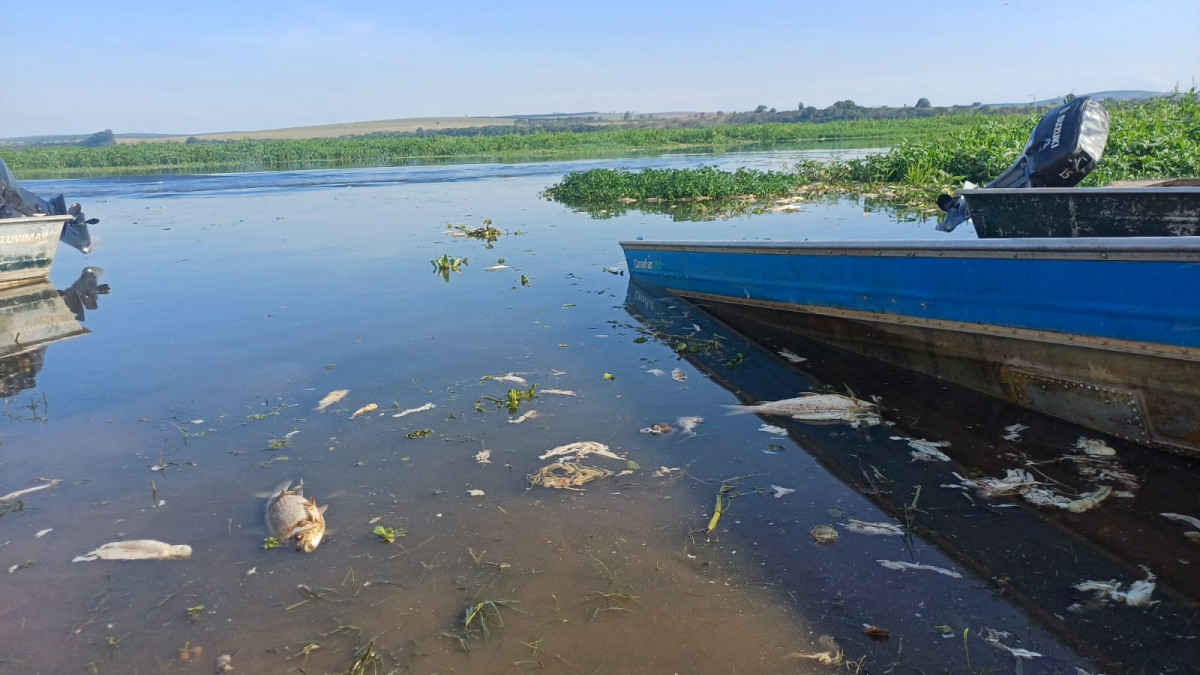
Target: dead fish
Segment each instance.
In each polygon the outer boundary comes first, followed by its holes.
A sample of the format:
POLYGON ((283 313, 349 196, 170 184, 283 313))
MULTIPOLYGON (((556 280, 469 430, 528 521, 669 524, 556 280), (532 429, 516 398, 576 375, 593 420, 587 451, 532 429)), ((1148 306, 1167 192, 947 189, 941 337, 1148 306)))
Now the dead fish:
POLYGON ((903 528, 897 524, 886 522, 868 522, 855 519, 850 519, 842 525, 850 532, 865 535, 902 536, 904 533, 903 528))
POLYGON ((673 429, 669 424, 664 422, 665 423, 657 423, 648 427, 639 429, 640 433, 655 435, 670 433, 673 429))
POLYGON ((682 382, 687 380, 687 375, 682 369, 674 368, 671 374, 672 379, 682 382))
POLYGON ((538 417, 538 412, 535 410, 530 410, 517 417, 507 420, 511 424, 516 424, 523 423, 524 421, 538 417))
POLYGON ((576 392, 571 390, 555 389, 542 389, 537 392, 543 394, 552 394, 568 396, 577 396, 576 392))
POLYGON ((666 372, 661 369, 653 368, 646 371, 649 374, 657 376, 662 376, 666 372))
POLYGON ((789 488, 784 487, 772 484, 770 488, 774 492, 773 496, 777 499, 796 491, 795 489, 789 488))
POLYGON ((611 452, 606 445, 593 441, 582 441, 560 446, 548 451, 539 457, 539 459, 562 456, 562 457, 573 456, 578 461, 591 454, 619 460, 626 459, 611 452))
POLYGON ((684 435, 696 436, 695 427, 704 422, 704 418, 697 416, 686 416, 677 418, 677 424, 684 435))
POLYGON ((511 382, 522 385, 526 385, 527 381, 525 378, 521 377, 515 373, 510 372, 503 375, 497 376, 488 375, 481 378, 481 382, 491 380, 501 382, 511 382))
POLYGON ((807 361, 807 358, 799 356, 787 348, 783 348, 777 353, 782 357, 792 363, 801 363, 807 361))
POLYGON ((1074 447, 1089 456, 1094 457, 1110 457, 1116 455, 1116 451, 1101 440, 1091 439, 1084 437, 1080 437, 1077 441, 1074 447))
POLYGON ((772 415, 787 415, 797 420, 809 422, 864 422, 871 424, 879 424, 878 408, 875 403, 840 394, 821 394, 808 392, 794 398, 748 405, 726 404, 731 410, 730 414, 758 413, 772 415))
POLYGON ((486 465, 491 463, 490 460, 491 450, 484 448, 473 457, 477 463, 486 465))
POLYGON ((962 578, 962 575, 956 571, 925 564, 885 560, 880 559, 876 561, 886 568, 899 571, 908 570, 922 570, 936 572, 952 578, 962 578))
POLYGON ((11 501, 23 495, 42 490, 55 487, 61 483, 62 479, 38 479, 46 482, 42 485, 15 491, 0 497, 0 502, 11 501))
POLYGON ((378 409, 378 405, 375 403, 371 403, 362 407, 355 411, 349 419, 353 420, 357 417, 364 414, 376 411, 378 409))
POLYGON ((325 531, 324 513, 329 505, 317 507, 315 498, 305 499, 303 495, 303 485, 302 481, 295 489, 290 489, 291 481, 286 481, 275 488, 268 498, 265 514, 267 525, 271 535, 281 541, 294 540, 298 551, 311 552, 319 546, 325 531))
POLYGON ((346 389, 332 391, 320 400, 315 410, 321 412, 330 406, 342 400, 348 395, 349 390, 347 389, 346 389))
POLYGON ((484 268, 484 271, 496 271, 509 268, 509 266, 505 264, 498 264, 490 267, 484 268))
POLYGON ((142 539, 112 542, 106 544, 82 556, 77 556, 71 562, 92 561, 99 559, 110 560, 181 560, 190 558, 192 553, 191 547, 187 545, 173 545, 154 540, 142 539))
POLYGON ((395 418, 399 418, 414 413, 426 411, 435 408, 435 403, 430 402, 415 408, 407 409, 392 415, 395 418))

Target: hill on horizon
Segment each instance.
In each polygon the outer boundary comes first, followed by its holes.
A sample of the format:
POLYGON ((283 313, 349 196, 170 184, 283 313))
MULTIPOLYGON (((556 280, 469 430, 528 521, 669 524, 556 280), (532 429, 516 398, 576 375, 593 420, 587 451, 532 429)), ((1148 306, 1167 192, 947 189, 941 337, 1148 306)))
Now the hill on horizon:
MULTIPOLYGON (((713 117, 728 113, 681 112, 677 111, 648 113, 614 112, 605 113, 590 111, 569 113, 541 113, 487 117, 417 117, 258 130, 176 134, 130 132, 113 134, 118 143, 159 142, 213 141, 332 138, 376 134, 398 134, 514 126, 530 121, 551 120, 586 120, 600 124, 617 123, 634 119, 641 121, 713 117)), ((0 138, 0 144, 17 147, 41 144, 72 144, 81 142, 93 134, 82 133, 0 138)), ((1109 90, 1079 95, 1099 100, 1128 101, 1171 96, 1171 92, 1154 92, 1139 90, 1109 90)), ((1016 107, 1048 107, 1062 104, 1064 97, 1028 102, 982 104, 981 107, 1001 108, 1016 107)))

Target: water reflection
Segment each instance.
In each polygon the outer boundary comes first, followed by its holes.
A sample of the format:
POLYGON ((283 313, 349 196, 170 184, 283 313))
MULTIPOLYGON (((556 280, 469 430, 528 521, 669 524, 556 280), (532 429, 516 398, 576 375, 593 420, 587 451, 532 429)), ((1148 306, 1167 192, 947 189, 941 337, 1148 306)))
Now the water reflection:
MULTIPOLYGON (((1194 487, 1200 480, 1200 467, 1193 461, 1133 445, 879 361, 850 354, 729 306, 691 304, 652 287, 630 282, 626 306, 651 335, 674 346, 680 355, 745 402, 784 399, 803 391, 852 390, 860 396, 879 396, 888 425, 842 433, 779 416, 761 416, 766 424, 776 426, 842 482, 858 491, 905 527, 911 545, 928 544, 942 551, 1069 646, 1114 670, 1169 672, 1183 664, 1198 665, 1197 654, 1188 637, 1198 631, 1195 608, 1200 600, 1200 577, 1189 570, 1197 549, 1185 532, 1187 520, 1161 514, 1196 516, 1194 487), (1084 512, 1033 505, 1014 494, 989 496, 975 487, 986 477, 1004 477, 1010 469, 1029 473, 1041 487, 1078 495, 1105 485, 1115 495, 1084 512), (930 441, 949 457, 949 461, 915 461, 909 441, 930 441), (1094 459, 1075 447, 1083 437, 1115 449, 1116 455, 1094 459), (680 336, 721 334, 720 349, 691 349, 680 336), (1146 582, 1157 582, 1151 596, 1141 605, 1130 599, 1129 590, 1146 588, 1146 582)), ((1024 649, 1008 638, 984 636, 989 644, 1024 649)), ((1044 659, 1029 664, 1047 667, 1044 659)))
POLYGON ((52 343, 83 335, 90 332, 79 323, 84 320, 85 310, 97 310, 97 296, 109 293, 109 285, 97 283, 104 270, 89 267, 84 269, 77 280, 65 289, 57 290, 47 281, 0 291, 0 397, 9 397, 36 386, 36 377, 43 367, 47 347, 52 343))

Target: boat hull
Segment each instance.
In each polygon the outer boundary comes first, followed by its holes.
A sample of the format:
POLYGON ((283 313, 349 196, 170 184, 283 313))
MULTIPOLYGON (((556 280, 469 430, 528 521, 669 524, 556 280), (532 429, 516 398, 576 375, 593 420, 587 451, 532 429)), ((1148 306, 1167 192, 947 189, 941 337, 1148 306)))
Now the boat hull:
POLYGON ((982 238, 1081 237, 1126 237, 1187 236, 1200 234, 1200 185, 1082 188, 984 188, 959 190, 968 206, 978 236, 982 238))
POLYGON ((1190 238, 1176 238, 1172 247, 1155 240, 1120 239, 937 243, 923 242, 819 244, 687 244, 624 242, 632 277, 713 307, 728 305, 846 350, 902 366, 1113 435, 1182 454, 1200 457, 1200 301, 1186 291, 1200 283, 1200 246, 1190 238))
POLYGON ((47 280, 64 224, 74 219, 74 215, 58 216, 40 216, 0 219, 0 289, 47 280))

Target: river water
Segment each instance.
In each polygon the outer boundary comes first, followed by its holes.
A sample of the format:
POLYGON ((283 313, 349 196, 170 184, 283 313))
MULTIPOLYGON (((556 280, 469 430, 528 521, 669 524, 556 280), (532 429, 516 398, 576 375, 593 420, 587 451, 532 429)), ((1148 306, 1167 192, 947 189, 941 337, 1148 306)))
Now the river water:
POLYGON ((47 346, 36 368, 0 402, 0 494, 62 480, 5 507, 0 527, 0 672, 209 673, 223 654, 239 672, 787 673, 798 672, 1189 672, 1197 666, 1197 548, 1163 511, 1197 516, 1196 464, 1107 439, 1139 484, 1129 497, 1083 514, 1060 515, 1013 500, 984 501, 946 485, 955 472, 1004 474, 1000 457, 1020 451, 1058 458, 1086 431, 914 376, 805 345, 805 363, 778 358, 784 338, 741 333, 684 304, 629 287, 619 239, 805 239, 942 237, 929 222, 905 222, 856 200, 802 205, 798 211, 690 223, 636 211, 600 219, 545 200, 539 194, 569 171, 604 166, 698 166, 781 168, 816 151, 736 155, 31 181, 28 188, 82 202, 102 243, 87 258, 62 246, 50 280, 62 290, 91 266, 108 287, 83 314, 88 334, 47 346), (785 397, 824 385, 924 400, 925 416, 870 430, 792 423, 764 432, 780 418, 728 414, 727 403, 785 397), (263 492, 290 479, 327 508, 328 535, 314 553, 264 548, 263 492), (548 450, 577 440, 603 443, 624 459, 587 459, 615 473, 573 491, 530 485, 548 450), (71 561, 108 541, 148 538, 192 547, 187 561, 71 561), (1141 581, 1156 573, 1155 605, 1134 607, 1072 588, 1087 580, 1141 581), (892 436, 950 440, 951 464, 916 462, 892 436), (847 528, 850 519, 912 526, 906 536, 864 535, 847 528), (453 226, 480 227, 488 221, 504 233, 493 242, 451 236, 453 226), (708 533, 719 489, 726 479, 736 495, 708 533), (457 272, 437 274, 431 259, 465 258, 457 272), (810 532, 821 524, 840 532, 832 544, 817 543, 810 532), (1002 442, 1005 426, 1027 424, 1023 440, 1002 442), (343 388, 347 397, 319 412, 318 401, 343 388), (511 415, 503 403, 537 384, 511 415), (659 422, 675 428, 662 436, 638 431, 659 422), (397 532, 390 545, 373 532, 377 525, 397 532), (892 570, 879 560, 927 566, 892 570), (679 421, 703 417, 689 433, 679 421), (513 372, 525 383, 491 379, 513 372))

